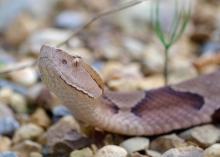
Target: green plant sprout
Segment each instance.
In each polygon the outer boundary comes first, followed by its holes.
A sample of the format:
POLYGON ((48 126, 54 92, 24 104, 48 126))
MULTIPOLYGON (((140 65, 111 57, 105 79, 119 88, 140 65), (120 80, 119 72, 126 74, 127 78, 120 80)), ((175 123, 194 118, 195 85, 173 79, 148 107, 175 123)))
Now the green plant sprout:
POLYGON ((160 8, 161 3, 160 5, 161 0, 156 0, 154 5, 151 10, 151 19, 153 26, 155 32, 157 36, 162 44, 164 48, 164 66, 163 73, 165 85, 169 84, 168 83, 168 71, 169 51, 172 46, 173 46, 176 41, 180 38, 184 31, 190 19, 191 13, 191 7, 185 7, 180 4, 179 5, 179 0, 175 0, 174 16, 172 22, 171 21, 171 26, 168 32, 163 31, 163 29, 161 25, 160 8))

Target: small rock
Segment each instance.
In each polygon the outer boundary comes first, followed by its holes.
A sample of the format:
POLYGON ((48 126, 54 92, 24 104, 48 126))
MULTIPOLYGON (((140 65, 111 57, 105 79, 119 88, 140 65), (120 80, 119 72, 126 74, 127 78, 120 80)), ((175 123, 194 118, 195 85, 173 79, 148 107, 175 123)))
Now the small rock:
POLYGON ((13 134, 14 131, 19 128, 19 124, 15 118, 13 117, 2 117, 4 118, 0 118, 0 134, 6 135, 10 135, 13 134))
POLYGON ((13 138, 13 142, 16 143, 26 140, 31 139, 38 139, 42 134, 44 132, 42 128, 41 127, 36 125, 32 123, 28 123, 30 124, 26 124, 22 126, 16 131, 14 136, 13 138))
POLYGON ((19 123, 17 121, 14 117, 12 111, 5 105, 0 103, 0 134, 7 135, 9 135, 13 134, 15 130, 19 127, 19 123))
POLYGON ((108 60, 115 60, 119 59, 121 55, 121 51, 123 51, 115 44, 117 43, 113 43, 108 41, 108 43, 101 43, 103 44, 100 50, 104 58, 108 60))
POLYGON ((72 150, 76 149, 80 149, 84 147, 89 145, 91 141, 82 134, 80 128, 79 124, 76 121, 72 116, 66 116, 61 119, 55 124, 49 128, 45 135, 46 137, 48 148, 50 153, 51 152, 53 154, 69 154, 72 150))
POLYGON ((128 157, 153 157, 151 156, 143 155, 139 153, 135 152, 137 153, 133 153, 128 157))
POLYGON ((163 57, 163 53, 160 53, 162 52, 154 47, 156 46, 148 46, 147 49, 146 48, 143 56, 142 59, 143 70, 144 74, 154 73, 158 73, 162 72, 163 68, 164 61, 163 57))
POLYGON ((1 102, 6 103, 4 104, 9 104, 10 102, 10 100, 13 94, 13 90, 10 88, 7 87, 0 89, 0 98, 1 102))
POLYGON ((59 43, 60 43, 68 38, 71 33, 71 31, 62 30, 58 29, 51 28, 47 28, 42 30, 36 31, 30 35, 30 36, 27 40, 22 46, 20 52, 26 54, 31 53, 36 55, 39 54, 41 46, 46 43, 49 44, 55 45, 59 43))
POLYGON ((43 157, 43 155, 37 152, 31 152, 30 155, 30 157, 43 157))
POLYGON ((80 150, 76 150, 72 152, 71 151, 70 157, 93 157, 93 153, 91 149, 89 148, 85 148, 80 150))
POLYGON ((118 146, 112 145, 109 145, 105 146, 98 150, 94 157, 126 157, 128 153, 127 152, 124 148, 118 146))
POLYGON ((32 141, 27 140, 23 142, 15 145, 13 146, 12 150, 18 153, 18 155, 20 155, 22 157, 30 157, 30 154, 33 152, 40 152, 42 148, 42 146, 41 145, 37 143, 32 141))
POLYGON ((125 92, 128 91, 133 91, 138 89, 138 82, 136 78, 136 80, 134 79, 130 79, 126 78, 128 79, 123 78, 125 79, 112 80, 108 82, 108 87, 112 90, 125 92))
POLYGON ((43 127, 41 128, 45 128, 49 127, 50 123, 51 123, 50 119, 44 109, 40 108, 39 108, 31 115, 30 119, 31 117, 31 122, 37 125, 43 127))
POLYGON ((124 68, 122 64, 118 62, 112 62, 114 61, 110 62, 112 61, 108 62, 108 63, 104 65, 103 69, 101 71, 102 76, 105 81, 112 80, 112 79, 116 79, 120 78, 121 73, 120 75, 121 68, 122 69, 124 68))
POLYGON ((55 95, 46 88, 42 88, 38 94, 35 100, 35 105, 39 106, 47 110, 53 110, 51 109, 55 107, 53 106, 58 106, 56 105, 60 104, 60 101, 56 95, 55 95))
POLYGON ((55 25, 60 28, 70 29, 72 30, 77 29, 85 23, 86 17, 83 13, 75 11, 64 11, 62 12, 56 17, 55 21, 55 25))
POLYGON ((138 89, 145 90, 153 89, 158 88, 164 86, 164 79, 162 75, 153 75, 149 76, 138 81, 138 89))
POLYGON ((137 40, 137 39, 129 37, 125 37, 123 41, 124 43, 125 48, 127 48, 127 53, 129 53, 131 55, 132 59, 141 60, 143 56, 143 51, 145 47, 145 46, 142 42, 137 40))
POLYGON ((26 95, 28 92, 27 88, 20 85, 18 85, 12 82, 4 80, 0 80, 0 88, 8 88, 17 93, 19 93, 23 95, 26 95))
POLYGON ((220 157, 220 144, 215 144, 207 148, 204 152, 204 157, 220 157))
POLYGON ((203 74, 206 73, 210 73, 215 71, 218 70, 219 66, 218 66, 220 63, 220 53, 216 53, 216 54, 209 55, 205 55, 200 57, 195 60, 194 60, 193 64, 196 69, 198 72, 203 74))
POLYGON ((212 125, 205 125, 203 126, 199 126, 186 131, 180 134, 180 138, 181 137, 186 140, 193 142, 199 146, 203 147, 207 147, 215 143, 220 140, 220 129, 212 125))
POLYGON ((12 117, 13 115, 13 113, 11 109, 6 105, 2 103, 0 103, 0 118, 7 117, 12 117))
POLYGON ((37 22, 32 17, 27 14, 21 14, 12 22, 5 32, 5 36, 7 43, 14 46, 18 46, 29 36, 32 31, 36 30, 36 29, 38 26, 37 22))
POLYGON ((19 157, 15 154, 17 153, 11 152, 7 151, 9 152, 2 152, 0 153, 0 157, 19 157))
POLYGON ((42 91, 43 90, 46 88, 42 83, 38 83, 36 84, 35 84, 29 88, 27 94, 27 98, 31 104, 36 104, 37 98, 40 94, 42 91))
POLYGON ((99 60, 95 60, 92 64, 92 66, 91 64, 92 68, 96 69, 95 70, 95 71, 100 72, 103 68, 105 64, 105 62, 99 60))
POLYGON ((27 111, 27 103, 26 98, 22 95, 18 93, 13 93, 13 94, 10 99, 10 106, 16 111, 14 112, 21 113, 26 113, 27 111))
POLYGON ((10 149, 12 141, 11 143, 11 141, 8 137, 0 136, 0 152, 8 151, 10 149))
POLYGON ((196 13, 201 13, 199 14, 194 14, 192 17, 192 22, 194 26, 194 29, 191 35, 190 39, 195 42, 199 44, 202 44, 208 41, 209 41, 212 36, 213 32, 216 28, 216 22, 217 18, 216 14, 217 10, 210 5, 206 5, 205 3, 200 3, 200 5, 196 5, 196 8, 194 9, 196 13))
POLYGON ((161 157, 163 155, 158 152, 151 150, 146 150, 146 155, 150 156, 151 157, 161 157))
POLYGON ((219 53, 220 51, 220 43, 218 42, 209 42, 205 44, 204 43, 204 47, 203 45, 201 52, 202 50, 202 55, 204 56, 208 56, 212 55, 216 53, 219 53))
POLYGON ((155 150, 161 153, 163 153, 168 150, 172 148, 178 147, 186 145, 183 139, 182 139, 175 134, 170 134, 172 135, 165 135, 157 138, 150 143, 150 149, 155 150))
POLYGON ((120 146, 126 149, 128 153, 132 153, 137 152, 143 150, 147 150, 149 146, 149 139, 142 137, 132 137, 134 138, 130 138, 121 143, 120 146))
POLYGON ((33 68, 25 68, 25 69, 17 71, 15 71, 9 74, 11 79, 12 79, 12 81, 24 86, 28 87, 36 83, 38 78, 37 73, 33 68))
POLYGON ((54 107, 52 111, 53 115, 53 119, 55 122, 62 118, 63 117, 72 115, 71 114, 71 113, 69 109, 62 105, 60 105, 55 107, 54 107))
POLYGON ((203 150, 197 147, 192 147, 193 146, 189 147, 185 147, 175 148, 169 150, 162 155, 162 157, 203 157, 203 150))

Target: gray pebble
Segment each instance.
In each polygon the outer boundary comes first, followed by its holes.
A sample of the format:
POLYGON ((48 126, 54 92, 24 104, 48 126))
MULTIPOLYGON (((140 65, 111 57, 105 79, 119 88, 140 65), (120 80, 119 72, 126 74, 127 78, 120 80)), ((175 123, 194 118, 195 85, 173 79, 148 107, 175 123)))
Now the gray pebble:
POLYGON ((14 119, 16 118, 10 117, 3 117, 1 118, 0 119, 0 134, 6 135, 10 135, 11 134, 19 127, 19 123, 14 119))
POLYGON ((53 108, 52 114, 53 112, 53 119, 55 122, 62 118, 63 117, 68 116, 66 115, 71 115, 71 113, 69 109, 68 110, 65 106, 59 105, 61 106, 55 106, 57 107, 53 108))
POLYGON ((82 25, 85 21, 85 17, 82 13, 74 11, 65 11, 61 12, 56 18, 56 22, 55 20, 56 26, 63 28, 72 29, 76 29, 82 25))
POLYGON ((1 154, 0 152, 0 157, 19 157, 15 154, 17 153, 11 152, 2 152, 1 154))

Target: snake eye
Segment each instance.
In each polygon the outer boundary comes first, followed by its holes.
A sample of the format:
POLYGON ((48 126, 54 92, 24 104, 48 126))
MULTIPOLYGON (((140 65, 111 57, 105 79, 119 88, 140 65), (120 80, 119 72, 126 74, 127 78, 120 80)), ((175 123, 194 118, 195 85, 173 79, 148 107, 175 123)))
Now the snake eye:
POLYGON ((62 58, 62 62, 61 60, 62 64, 67 64, 67 60, 63 59, 62 58))

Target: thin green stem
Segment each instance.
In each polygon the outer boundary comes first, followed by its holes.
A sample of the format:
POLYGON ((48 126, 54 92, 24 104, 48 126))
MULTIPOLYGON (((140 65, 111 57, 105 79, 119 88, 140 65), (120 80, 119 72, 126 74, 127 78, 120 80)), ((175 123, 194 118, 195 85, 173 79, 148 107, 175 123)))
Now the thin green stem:
POLYGON ((164 67, 163 71, 164 81, 165 85, 168 85, 168 78, 169 80, 168 75, 168 70, 169 56, 169 48, 171 47, 165 47, 164 56, 164 67))

